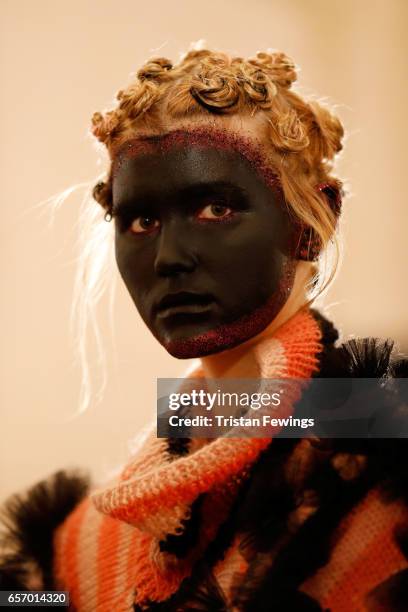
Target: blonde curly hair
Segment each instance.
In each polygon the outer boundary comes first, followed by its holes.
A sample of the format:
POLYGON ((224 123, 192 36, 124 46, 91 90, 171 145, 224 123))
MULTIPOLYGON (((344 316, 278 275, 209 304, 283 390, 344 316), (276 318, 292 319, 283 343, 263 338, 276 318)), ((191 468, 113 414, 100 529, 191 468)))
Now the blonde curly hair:
MULTIPOLYGON (((297 77, 296 67, 292 60, 282 52, 257 53, 256 57, 248 60, 209 50, 190 51, 176 66, 166 58, 151 58, 137 73, 136 80, 117 94, 118 106, 104 114, 97 112, 92 117, 92 133, 107 147, 111 160, 123 142, 149 130, 159 132, 182 120, 211 120, 222 125, 228 125, 228 116, 256 118, 260 138, 267 148, 276 174, 280 182, 288 208, 300 226, 304 228, 303 242, 299 249, 299 258, 313 260, 334 236, 340 205, 341 182, 331 174, 334 157, 342 148, 343 127, 339 120, 322 104, 304 99, 290 89, 297 77)), ((106 181, 98 182, 93 191, 94 197, 109 214, 112 210, 112 171, 106 181)))

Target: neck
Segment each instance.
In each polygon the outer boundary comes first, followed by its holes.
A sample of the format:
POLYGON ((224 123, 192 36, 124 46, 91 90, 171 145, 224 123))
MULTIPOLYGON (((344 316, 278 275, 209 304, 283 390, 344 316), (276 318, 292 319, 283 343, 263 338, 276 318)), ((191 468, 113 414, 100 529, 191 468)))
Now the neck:
POLYGON ((294 285, 290 295, 284 306, 275 318, 262 332, 249 340, 232 349, 201 358, 202 369, 206 378, 259 378, 259 368, 255 350, 259 343, 274 335, 277 329, 285 323, 308 303, 307 292, 307 284, 314 272, 313 264, 301 261, 297 266, 294 285))

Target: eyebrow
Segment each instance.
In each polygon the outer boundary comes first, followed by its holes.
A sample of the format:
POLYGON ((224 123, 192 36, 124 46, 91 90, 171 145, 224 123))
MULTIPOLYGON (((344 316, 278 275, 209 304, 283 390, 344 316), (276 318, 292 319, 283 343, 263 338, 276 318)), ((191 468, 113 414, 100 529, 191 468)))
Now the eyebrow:
MULTIPOLYGON (((239 200, 242 203, 248 201, 248 193, 244 188, 230 181, 205 181, 196 183, 175 190, 169 197, 173 198, 177 197, 178 201, 183 201, 188 205, 195 198, 203 198, 216 195, 221 192, 225 196, 231 199, 239 200)), ((149 208, 153 205, 157 204, 157 193, 153 196, 148 193, 137 195, 125 201, 120 201, 113 205, 112 214, 124 214, 149 208)))

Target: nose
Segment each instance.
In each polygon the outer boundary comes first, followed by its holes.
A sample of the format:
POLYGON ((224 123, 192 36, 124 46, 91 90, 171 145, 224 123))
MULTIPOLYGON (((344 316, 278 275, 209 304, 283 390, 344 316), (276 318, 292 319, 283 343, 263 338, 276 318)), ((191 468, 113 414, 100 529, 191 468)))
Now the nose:
POLYGON ((197 258, 195 254, 192 242, 192 238, 188 233, 187 228, 183 227, 183 224, 178 223, 173 220, 173 222, 165 223, 161 226, 156 256, 154 266, 156 274, 163 277, 173 276, 184 273, 191 273, 197 266, 197 258))

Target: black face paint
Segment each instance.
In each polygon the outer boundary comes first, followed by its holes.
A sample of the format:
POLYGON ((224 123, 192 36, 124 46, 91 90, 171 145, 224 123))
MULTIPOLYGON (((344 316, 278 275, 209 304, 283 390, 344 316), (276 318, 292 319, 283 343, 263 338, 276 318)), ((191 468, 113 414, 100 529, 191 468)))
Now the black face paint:
POLYGON ((199 146, 161 148, 159 139, 137 155, 121 153, 119 163, 115 164, 112 187, 116 258, 120 273, 143 320, 158 340, 176 357, 195 357, 224 350, 241 343, 259 333, 274 319, 284 304, 293 286, 295 263, 289 252, 290 223, 281 192, 268 186, 251 165, 237 150, 221 150, 217 147, 199 146))

